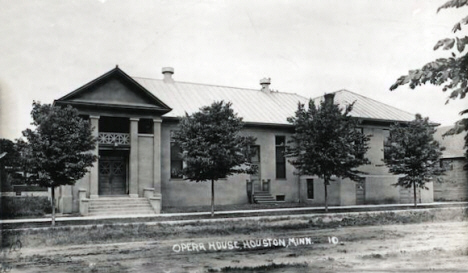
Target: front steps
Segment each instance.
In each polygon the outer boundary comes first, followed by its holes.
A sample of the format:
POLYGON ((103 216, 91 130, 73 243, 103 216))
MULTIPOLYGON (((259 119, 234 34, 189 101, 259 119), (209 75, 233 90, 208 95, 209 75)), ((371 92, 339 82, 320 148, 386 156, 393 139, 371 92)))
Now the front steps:
POLYGON ((254 192, 253 200, 254 198, 254 203, 261 204, 266 204, 277 203, 278 201, 267 191, 256 191, 257 192, 254 192))
POLYGON ((101 198, 93 199, 89 199, 89 207, 88 216, 122 215, 151 215, 156 214, 149 201, 147 198, 141 198, 119 197, 103 197, 101 198))

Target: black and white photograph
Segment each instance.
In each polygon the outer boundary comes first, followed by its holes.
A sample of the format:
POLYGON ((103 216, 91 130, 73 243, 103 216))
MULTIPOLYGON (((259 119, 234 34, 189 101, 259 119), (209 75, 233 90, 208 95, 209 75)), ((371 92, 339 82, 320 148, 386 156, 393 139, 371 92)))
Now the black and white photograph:
POLYGON ((170 0, 34 0, 22 1, 0 0, 0 273, 126 272, 177 273, 236 272, 306 273, 319 272, 468 272, 468 65, 468 0, 170 0))

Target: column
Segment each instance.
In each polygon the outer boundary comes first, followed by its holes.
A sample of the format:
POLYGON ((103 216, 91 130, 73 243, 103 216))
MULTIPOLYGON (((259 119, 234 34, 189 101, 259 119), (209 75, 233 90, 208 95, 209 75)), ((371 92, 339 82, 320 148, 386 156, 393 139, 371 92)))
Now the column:
POLYGON ((154 123, 154 127, 153 134, 154 135, 153 142, 153 186, 155 190, 155 194, 160 194, 161 192, 161 126, 162 120, 160 119, 153 119, 154 123))
POLYGON ((138 124, 139 118, 130 118, 130 164, 129 187, 129 193, 130 197, 138 198, 138 124))
MULTIPOLYGON (((99 158, 93 165, 90 170, 90 182, 89 186, 90 198, 98 198, 98 192, 99 170, 99 158)), ((92 134, 97 140, 99 133, 99 116, 89 116, 92 129, 92 134)), ((97 156, 99 156, 99 145, 97 141, 95 149, 93 150, 93 154, 97 156)))

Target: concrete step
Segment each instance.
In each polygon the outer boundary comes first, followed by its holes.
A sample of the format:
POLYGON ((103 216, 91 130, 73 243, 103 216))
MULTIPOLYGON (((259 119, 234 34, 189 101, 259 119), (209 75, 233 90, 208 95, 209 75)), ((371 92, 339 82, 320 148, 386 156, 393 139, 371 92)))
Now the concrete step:
POLYGON ((116 215, 153 215, 155 214, 153 210, 149 211, 137 211, 127 210, 129 211, 124 211, 108 212, 102 213, 104 212, 91 212, 87 215, 91 216, 116 215))
POLYGON ((255 199, 254 201, 258 203, 263 202, 276 202, 276 199, 255 199))
POLYGON ((90 204, 89 208, 115 208, 124 207, 122 208, 129 207, 145 207, 149 206, 149 203, 144 203, 140 204, 90 204))
POLYGON ((267 196, 265 195, 266 196, 262 195, 260 196, 254 195, 254 198, 264 199, 267 198, 274 198, 274 197, 270 195, 267 196))
POLYGON ((131 207, 133 208, 125 208, 113 209, 105 210, 97 209, 89 210, 90 214, 92 211, 93 213, 96 212, 108 213, 117 212, 137 211, 144 211, 155 212, 152 210, 154 209, 150 207, 144 208, 135 208, 131 207))
POLYGON ((144 202, 148 200, 145 198, 120 198, 110 199, 108 198, 104 199, 98 198, 100 199, 90 199, 91 202, 98 203, 107 203, 112 202, 110 203, 123 202, 144 202))
POLYGON ((257 195, 269 195, 271 194, 267 191, 255 191, 254 194, 257 195))
POLYGON ((124 210, 128 208, 140 209, 144 209, 149 207, 151 206, 145 205, 140 205, 136 206, 119 206, 103 207, 99 207, 91 206, 89 207, 89 211, 93 211, 100 210, 104 211, 111 210, 124 210))
POLYGON ((274 202, 278 202, 275 200, 255 200, 256 203, 261 203, 274 202))
POLYGON ((144 201, 146 202, 99 202, 101 203, 90 202, 90 205, 101 205, 105 206, 110 205, 144 205, 148 203, 148 201, 144 201))
POLYGON ((254 202, 260 204, 272 204, 277 203, 276 198, 271 195, 268 191, 256 191, 258 192, 254 192, 254 202))
POLYGON ((140 198, 118 197, 105 197, 107 198, 89 199, 89 216, 116 215, 135 215, 150 214, 154 214, 154 210, 149 202, 146 198, 140 198))

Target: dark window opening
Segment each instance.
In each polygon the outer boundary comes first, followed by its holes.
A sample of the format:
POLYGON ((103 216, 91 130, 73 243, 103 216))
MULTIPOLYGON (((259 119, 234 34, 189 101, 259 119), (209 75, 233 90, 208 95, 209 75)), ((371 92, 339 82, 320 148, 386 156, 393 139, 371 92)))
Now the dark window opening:
POLYGON ((89 115, 79 115, 80 118, 87 121, 89 120, 89 115))
POLYGON ((385 146, 388 145, 388 140, 390 136, 390 131, 388 129, 384 129, 383 132, 384 143, 382 144, 384 144, 383 153, 384 159, 388 159, 388 153, 385 153, 385 146))
POLYGON ((314 180, 312 179, 307 179, 307 198, 310 199, 314 199, 314 180))
POLYGON ((446 170, 447 171, 453 171, 453 161, 451 160, 441 159, 440 162, 440 168, 442 168, 446 170))
POLYGON ((285 136, 277 136, 275 137, 276 155, 276 178, 282 178, 282 179, 286 178, 286 162, 284 154, 285 154, 285 136))
POLYGON ((138 123, 138 133, 141 134, 153 134, 154 132, 154 123, 152 119, 140 119, 138 123))
POLYGON ((99 132, 104 132, 125 133, 129 133, 130 129, 130 123, 128 118, 114 117, 109 117, 101 116, 99 119, 99 132))
POLYGON ((171 174, 171 178, 181 178, 183 177, 181 173, 181 172, 183 168, 183 161, 181 156, 182 150, 179 144, 171 136, 170 151, 171 164, 170 166, 171 174))
POLYGON ((276 195, 276 201, 285 201, 285 195, 276 195))
MULTIPOLYGON (((364 135, 364 132, 363 128, 359 127, 358 126, 355 130, 363 135, 364 135)), ((365 155, 360 153, 356 156, 360 159, 364 159, 364 157, 365 155)), ((359 145, 360 146, 364 144, 365 143, 362 142, 358 143, 359 145)))

